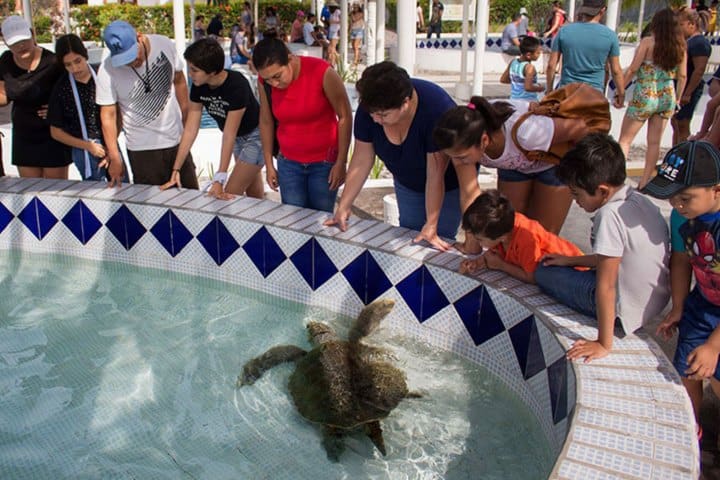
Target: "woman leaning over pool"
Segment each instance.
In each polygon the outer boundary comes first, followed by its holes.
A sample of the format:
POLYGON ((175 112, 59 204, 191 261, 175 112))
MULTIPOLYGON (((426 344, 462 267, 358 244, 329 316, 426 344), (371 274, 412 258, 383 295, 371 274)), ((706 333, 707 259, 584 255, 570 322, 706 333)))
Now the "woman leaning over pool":
POLYGON ((477 190, 477 165, 449 165, 432 138, 432 132, 439 117, 446 111, 454 107, 455 103, 442 88, 430 82, 418 79, 411 79, 405 70, 391 62, 385 61, 366 68, 356 86, 359 96, 359 104, 354 123, 355 142, 345 187, 334 217, 324 224, 337 226, 342 230, 346 229, 351 207, 369 174, 377 155, 393 175, 395 192, 398 204, 400 226, 421 232, 414 241, 425 240, 437 248, 445 250, 451 246, 439 236, 454 240, 461 218, 461 212, 458 178, 477 190))

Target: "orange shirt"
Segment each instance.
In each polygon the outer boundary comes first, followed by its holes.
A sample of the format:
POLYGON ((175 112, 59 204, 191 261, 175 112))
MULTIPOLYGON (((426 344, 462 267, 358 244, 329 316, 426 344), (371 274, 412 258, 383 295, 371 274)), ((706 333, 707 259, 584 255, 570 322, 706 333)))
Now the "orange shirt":
POLYGON ((521 267, 526 272, 530 273, 534 272, 541 258, 547 254, 559 254, 569 256, 579 256, 583 254, 579 248, 569 241, 549 232, 536 221, 528 218, 522 214, 516 212, 514 224, 509 247, 506 252, 502 244, 498 244, 493 250, 508 263, 521 267))

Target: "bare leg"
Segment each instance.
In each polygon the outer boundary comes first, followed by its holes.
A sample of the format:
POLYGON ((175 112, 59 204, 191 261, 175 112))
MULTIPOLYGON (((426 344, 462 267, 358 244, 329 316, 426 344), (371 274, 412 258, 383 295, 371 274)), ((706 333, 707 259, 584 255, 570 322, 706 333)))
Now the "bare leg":
POLYGON ((568 187, 564 186, 554 186, 546 185, 540 182, 534 182, 527 216, 536 220, 547 230, 552 233, 559 234, 567 215, 572 202, 572 198, 568 187))
POLYGON ((632 142, 643 125, 644 121, 637 120, 626 115, 625 115, 622 123, 620 136, 618 142, 620 145, 627 162, 630 147, 632 142))
POLYGON ((693 380, 683 377, 682 382, 685 387, 688 394, 690 398, 696 420, 696 425, 700 425, 699 413, 702 402, 703 394, 703 384, 701 380, 693 380))
POLYGON ((527 215, 528 209, 528 205, 532 191, 533 185, 532 181, 511 182, 498 180, 498 190, 509 199, 511 204, 517 212, 527 215))
POLYGON ((682 120, 672 119, 674 131, 673 138, 673 145, 686 141, 690 134, 690 120, 682 120))
POLYGON ((43 177, 49 179, 68 179, 68 174, 69 166, 64 166, 62 167, 43 168, 43 177))
POLYGON ((37 178, 43 178, 43 169, 40 167, 35 167, 17 166, 20 177, 37 178))
POLYGON ((647 137, 647 146, 645 158, 645 163, 642 177, 639 183, 639 188, 643 188, 649 181, 655 171, 660 154, 660 145, 661 137, 669 120, 658 115, 654 115, 648 120, 647 137))
POLYGON ((333 66, 336 66, 338 57, 337 46, 338 43, 338 39, 331 39, 330 42, 328 56, 329 63, 333 66))
POLYGON ((256 198, 263 198, 263 182, 261 174, 261 167, 240 161, 236 161, 235 165, 225 187, 225 192, 240 195, 245 195, 256 198))

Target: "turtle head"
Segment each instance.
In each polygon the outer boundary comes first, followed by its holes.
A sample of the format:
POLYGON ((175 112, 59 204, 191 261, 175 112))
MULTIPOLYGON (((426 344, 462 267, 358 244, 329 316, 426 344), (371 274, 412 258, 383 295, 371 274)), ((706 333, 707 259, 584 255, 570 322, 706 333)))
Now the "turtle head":
POLYGON ((350 331, 348 339, 351 343, 356 342, 369 334, 378 327, 380 323, 391 311, 395 304, 394 300, 387 298, 377 300, 366 306, 361 312, 350 331))
POLYGON ((322 344, 328 340, 336 338, 336 334, 333 328, 328 325, 321 322, 311 321, 307 325, 309 340, 314 343, 318 344, 322 344))

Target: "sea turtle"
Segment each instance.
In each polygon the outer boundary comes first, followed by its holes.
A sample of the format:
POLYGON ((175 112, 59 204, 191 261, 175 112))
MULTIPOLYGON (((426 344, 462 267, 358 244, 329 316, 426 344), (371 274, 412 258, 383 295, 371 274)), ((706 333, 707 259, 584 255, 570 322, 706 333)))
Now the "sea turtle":
POLYGON ((238 387, 253 384, 265 371, 283 362, 296 361, 296 367, 289 380, 289 389, 296 407, 303 417, 322 426, 324 447, 330 460, 337 461, 344 448, 343 435, 352 430, 362 429, 382 454, 387 455, 380 423, 404 398, 416 398, 421 395, 408 391, 405 374, 386 360, 389 355, 385 350, 363 344, 361 340, 373 331, 394 306, 394 300, 380 299, 364 308, 350 329, 347 341, 339 339, 332 327, 320 322, 309 322, 307 326, 310 341, 316 346, 308 352, 296 346, 288 345, 276 346, 245 364, 237 382, 238 387))

